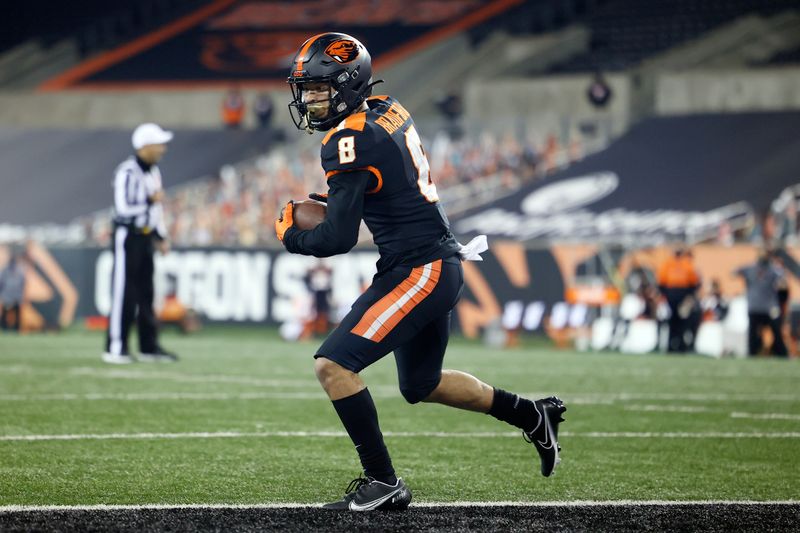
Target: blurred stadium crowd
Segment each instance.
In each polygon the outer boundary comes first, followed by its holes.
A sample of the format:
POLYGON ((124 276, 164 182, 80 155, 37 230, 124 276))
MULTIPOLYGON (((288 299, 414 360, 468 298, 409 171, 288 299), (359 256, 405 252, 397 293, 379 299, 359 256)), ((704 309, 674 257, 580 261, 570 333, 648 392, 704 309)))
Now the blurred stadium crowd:
MULTIPOLYGON (((309 192, 327 190, 320 165, 317 145, 306 147, 280 145, 262 156, 220 169, 219 176, 196 181, 171 189, 165 202, 168 229, 173 243, 178 246, 261 246, 274 244, 273 223, 286 198, 304 199, 309 192)), ((439 193, 448 213, 460 212, 474 205, 477 198, 500 196, 525 184, 530 183, 583 156, 583 147, 577 134, 563 146, 552 133, 540 141, 532 132, 521 135, 511 131, 499 136, 484 132, 476 136, 464 135, 454 136, 444 131, 439 131, 423 142, 430 147, 429 160, 439 193)), ((111 218, 107 209, 77 220, 78 224, 85 228, 85 244, 105 246, 110 242, 111 218)), ((362 234, 362 241, 369 236, 362 234)))

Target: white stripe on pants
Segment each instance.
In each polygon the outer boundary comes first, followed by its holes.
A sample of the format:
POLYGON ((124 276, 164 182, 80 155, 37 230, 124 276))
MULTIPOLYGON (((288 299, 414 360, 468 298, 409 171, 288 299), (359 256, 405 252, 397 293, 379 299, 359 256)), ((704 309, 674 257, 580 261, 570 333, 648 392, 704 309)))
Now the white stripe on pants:
POLYGON ((114 262, 112 286, 112 307, 109 319, 109 353, 119 355, 122 348, 122 320, 126 283, 126 262, 125 243, 128 233, 128 228, 123 226, 117 226, 115 233, 115 239, 114 262))

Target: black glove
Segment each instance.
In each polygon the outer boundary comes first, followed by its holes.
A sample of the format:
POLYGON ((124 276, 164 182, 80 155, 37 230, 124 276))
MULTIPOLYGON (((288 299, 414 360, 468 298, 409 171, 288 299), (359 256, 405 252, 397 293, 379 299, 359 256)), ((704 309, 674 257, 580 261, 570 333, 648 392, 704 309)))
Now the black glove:
POLYGON ((328 195, 327 193, 310 193, 308 196, 310 199, 324 203, 327 203, 328 195))

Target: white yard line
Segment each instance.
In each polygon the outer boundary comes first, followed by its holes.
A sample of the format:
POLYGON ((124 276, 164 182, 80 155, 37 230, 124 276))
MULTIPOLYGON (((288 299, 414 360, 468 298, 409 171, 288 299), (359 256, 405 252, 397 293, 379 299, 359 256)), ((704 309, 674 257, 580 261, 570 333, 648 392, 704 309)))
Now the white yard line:
MULTIPOLYGON (((90 440, 160 440, 183 439, 246 438, 276 438, 280 437, 299 438, 343 438, 349 436, 343 431, 272 431, 256 432, 221 431, 217 432, 139 433, 69 434, 0 435, 0 441, 67 441, 90 440)), ((743 438, 776 439, 800 439, 800 432, 625 432, 573 432, 563 431, 560 436, 574 438, 622 438, 645 439, 739 439, 743 438)), ((386 431, 383 436, 392 438, 519 438, 519 432, 398 432, 386 431)))
POLYGON ((622 409, 629 411, 656 412, 668 412, 691 413, 698 413, 717 412, 713 410, 706 407, 698 406, 666 405, 625 405, 622 409))
POLYGON ((173 400, 200 400, 204 401, 221 400, 251 400, 274 399, 306 399, 323 400, 328 398, 321 389, 317 392, 253 392, 231 393, 222 392, 218 393, 170 392, 135 393, 93 393, 73 394, 69 393, 59 394, 10 394, 0 395, 0 401, 140 401, 173 400))
MULTIPOLYGON (((800 500, 781 500, 765 501, 743 500, 695 500, 679 501, 657 500, 610 500, 604 501, 578 500, 576 501, 504 501, 492 502, 480 501, 472 502, 466 501, 444 502, 413 502, 411 507, 429 508, 468 507, 482 507, 486 508, 503 507, 629 507, 657 506, 666 507, 682 505, 691 506, 708 506, 712 505, 729 506, 799 505, 800 500)), ((191 509, 204 510, 225 509, 240 510, 313 508, 320 507, 323 503, 300 503, 289 502, 285 503, 237 504, 147 504, 137 505, 133 504, 47 505, 10 505, 0 506, 0 512, 82 511, 153 510, 172 510, 191 509)))
MULTIPOLYGON (((174 400, 249 400, 272 399, 327 399, 316 381, 303 382, 288 380, 256 380, 244 377, 243 384, 255 384, 262 388, 308 388, 308 391, 263 391, 241 392, 158 392, 114 393, 104 392, 70 393, 10 394, 0 394, 0 401, 95 401, 102 400, 131 401, 174 400)), ((686 399, 679 396, 654 394, 614 393, 560 393, 561 398, 570 405, 612 405, 621 401, 640 400, 665 401, 686 399)), ((622 407, 629 411, 700 412, 723 412, 723 411, 702 406, 643 404, 628 404, 622 407)), ((696 395, 695 401, 748 401, 752 400, 800 402, 800 396, 782 395, 747 396, 737 395, 708 395, 707 399, 696 395)), ((394 385, 378 385, 369 387, 373 397, 400 398, 400 393, 394 385)), ((215 382, 222 377, 208 376, 196 376, 182 381, 199 382, 215 382)), ((526 397, 539 397, 551 395, 552 392, 537 391, 520 394, 526 397)), ((225 382, 229 383, 238 382, 239 377, 225 376, 225 382)), ((131 375, 126 379, 134 379, 131 375)))
POLYGON ((761 419, 770 420, 800 420, 800 414, 774 413, 755 413, 733 412, 729 414, 733 418, 761 419))
MULTIPOLYGON (((14 365, 2 368, 3 373, 16 374, 50 375, 100 378, 107 379, 171 381, 181 383, 217 383, 247 385, 266 388, 305 388, 316 389, 320 386, 314 378, 300 379, 264 378, 244 375, 228 374, 192 374, 164 371, 163 367, 151 370, 96 367, 75 367, 67 371, 46 369, 27 365, 14 365)), ((546 391, 521 392, 521 396, 532 397, 548 396, 556 392, 562 398, 573 404, 603 405, 621 401, 679 401, 694 402, 717 401, 749 401, 753 400, 772 401, 800 402, 800 394, 780 393, 669 393, 645 392, 596 392, 580 391, 568 392, 546 391)), ((369 387, 373 393, 384 394, 388 396, 399 396, 396 385, 373 385, 369 387)), ((40 395, 40 398, 33 395, 33 399, 62 399, 56 395, 40 395)), ((22 395, 4 395, 0 399, 15 400, 22 395)))
POLYGON ((296 387, 319 386, 317 381, 313 377, 306 379, 286 379, 262 378, 243 375, 217 374, 191 374, 176 372, 160 371, 147 371, 128 369, 112 369, 88 367, 79 367, 69 370, 70 375, 85 377, 85 376, 112 379, 147 380, 163 380, 190 383, 229 383, 269 387, 296 387))

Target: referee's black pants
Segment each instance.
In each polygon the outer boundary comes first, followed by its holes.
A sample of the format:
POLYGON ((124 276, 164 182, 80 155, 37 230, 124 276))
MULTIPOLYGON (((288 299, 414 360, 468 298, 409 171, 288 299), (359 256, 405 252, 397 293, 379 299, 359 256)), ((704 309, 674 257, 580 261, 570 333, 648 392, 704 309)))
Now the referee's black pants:
POLYGON ((117 355, 128 352, 128 336, 131 325, 136 317, 139 342, 139 348, 142 353, 154 353, 158 350, 157 325, 153 307, 154 297, 154 247, 152 234, 145 234, 126 226, 115 226, 112 245, 114 256, 114 264, 112 276, 112 303, 107 333, 106 352, 117 355))

